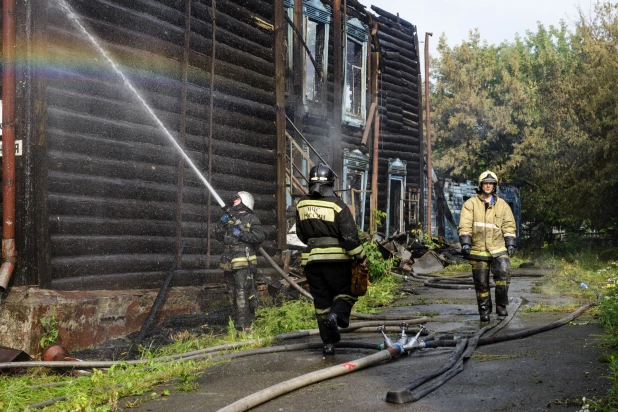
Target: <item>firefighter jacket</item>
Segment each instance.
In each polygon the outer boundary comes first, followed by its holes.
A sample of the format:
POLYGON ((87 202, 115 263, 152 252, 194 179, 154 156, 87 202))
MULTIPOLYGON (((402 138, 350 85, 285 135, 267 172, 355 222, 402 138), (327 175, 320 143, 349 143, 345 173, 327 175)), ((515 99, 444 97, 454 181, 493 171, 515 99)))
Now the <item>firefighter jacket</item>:
POLYGON ((470 259, 477 260, 491 260, 499 256, 507 254, 507 250, 505 241, 505 237, 516 237, 516 227, 514 217, 510 207, 504 200, 493 194, 493 198, 491 203, 485 201, 478 196, 468 199, 463 205, 461 212, 459 226, 459 237, 466 235, 471 236, 471 246, 470 259))
POLYGON ((257 268, 257 257, 256 252, 265 238, 259 219, 254 215, 252 211, 241 203, 231 208, 228 221, 224 222, 220 220, 217 224, 215 233, 218 238, 223 240, 224 247, 224 251, 221 257, 221 262, 220 266, 225 270, 233 270, 246 268, 251 265, 257 268))
POLYGON ((318 196, 312 197, 306 196, 301 199, 297 206, 296 215, 296 233, 300 240, 307 245, 307 249, 302 253, 301 262, 303 266, 316 262, 329 262, 357 260, 364 259, 364 252, 358 235, 358 231, 353 217, 347 205, 337 195, 322 197, 318 196))

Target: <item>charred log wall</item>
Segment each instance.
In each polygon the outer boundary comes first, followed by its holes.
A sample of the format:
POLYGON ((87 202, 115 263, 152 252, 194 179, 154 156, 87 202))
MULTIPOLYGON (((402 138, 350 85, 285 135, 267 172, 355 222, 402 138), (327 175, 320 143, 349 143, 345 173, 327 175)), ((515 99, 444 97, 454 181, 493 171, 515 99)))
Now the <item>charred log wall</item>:
POLYGON ((378 40, 385 68, 379 75, 379 95, 378 104, 380 117, 379 174, 378 181, 379 185, 378 208, 383 211, 387 209, 388 160, 398 158, 406 162, 407 176, 407 187, 420 189, 422 182, 422 124, 420 104, 419 73, 419 57, 416 26, 376 7, 372 6, 373 10, 380 15, 373 19, 378 22, 378 40))
MULTIPOLYGON (((47 121, 48 217, 51 246, 51 287, 59 289, 133 288, 153 286, 163 277, 176 258, 177 198, 179 187, 179 154, 145 109, 101 55, 55 2, 50 2, 47 24, 50 72, 46 82, 47 121)), ((186 27, 185 0, 67 0, 91 33, 95 35, 175 139, 183 136, 186 153, 228 203, 239 189, 251 192, 256 200, 255 210, 267 233, 266 249, 273 248, 276 237, 276 176, 273 37, 272 28, 273 9, 271 0, 229 0, 217 2, 215 15, 214 106, 210 108, 213 16, 210 0, 192 0, 187 80, 183 82, 183 47, 186 27), (212 174, 208 175, 209 145, 213 153, 210 159, 212 174), (213 139, 209 142, 209 123, 212 118, 213 139)), ((210 266, 206 264, 208 232, 221 213, 218 205, 212 200, 210 220, 207 213, 208 191, 191 168, 185 167, 182 173, 182 218, 180 224, 185 245, 176 284, 200 284, 221 280, 218 266, 222 245, 212 238, 210 266)))

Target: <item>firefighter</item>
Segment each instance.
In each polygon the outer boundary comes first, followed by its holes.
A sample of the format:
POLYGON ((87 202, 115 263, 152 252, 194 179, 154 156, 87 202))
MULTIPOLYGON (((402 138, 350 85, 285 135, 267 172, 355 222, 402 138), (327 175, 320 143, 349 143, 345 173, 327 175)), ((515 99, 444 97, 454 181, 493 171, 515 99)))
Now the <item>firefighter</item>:
POLYGON ((333 191, 334 173, 327 165, 320 163, 310 170, 308 196, 302 197, 297 206, 296 215, 296 234, 307 247, 301 256, 302 263, 314 302, 315 314, 321 338, 324 344, 323 349, 324 355, 334 355, 334 344, 340 341, 339 327, 348 327, 352 308, 358 297, 351 292, 352 264, 354 259, 364 265, 365 255, 359 238, 355 221, 349 208, 333 191))
POLYGON ((253 212, 254 202, 253 196, 245 191, 241 191, 236 194, 233 204, 221 218, 217 226, 217 234, 219 238, 223 237, 224 249, 221 264, 227 285, 228 295, 232 305, 234 317, 235 329, 249 331, 255 316, 255 312, 258 302, 255 281, 257 270, 257 260, 256 251, 264 240, 265 236, 259 220, 253 212))
POLYGON ((470 260, 474 282, 479 313, 481 322, 488 322, 492 311, 492 303, 489 284, 489 272, 493 274, 495 289, 496 312, 499 317, 507 316, 508 292, 510 280, 510 259, 515 251, 516 239, 516 227, 514 217, 509 205, 496 194, 498 179, 495 173, 486 170, 479 176, 478 183, 477 196, 469 199, 463 204, 460 217, 459 230, 459 236, 463 254, 470 260))

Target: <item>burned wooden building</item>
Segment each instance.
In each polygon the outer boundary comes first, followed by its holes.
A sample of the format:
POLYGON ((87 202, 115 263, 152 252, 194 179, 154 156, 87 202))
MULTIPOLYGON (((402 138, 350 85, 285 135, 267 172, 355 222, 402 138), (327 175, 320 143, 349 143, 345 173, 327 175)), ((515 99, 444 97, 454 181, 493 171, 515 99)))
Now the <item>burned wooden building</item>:
MULTIPOLYGON (((222 284, 222 273, 218 266, 222 246, 209 230, 222 213, 202 181, 206 179, 227 202, 240 190, 250 191, 256 199, 255 211, 268 233, 264 248, 273 255, 286 248, 286 212, 301 191, 308 168, 317 160, 330 164, 338 175, 341 195, 353 209, 360 227, 369 230, 372 210, 387 211, 385 231, 405 230, 418 222, 422 169, 420 84, 417 27, 381 9, 368 10, 354 0, 295 0, 35 0, 26 2, 7 0, 3 1, 3 141, 12 146, 10 125, 19 150, 14 160, 14 220, 9 219, 11 202, 3 190, 4 219, 3 262, 8 262, 4 285, 10 296, 31 287, 52 291, 136 290, 158 287, 170 268, 175 267, 174 286, 185 287, 222 284), (6 221, 14 228, 14 239, 7 239, 6 221)), ((4 152, 3 177, 7 181, 12 161, 4 152)))

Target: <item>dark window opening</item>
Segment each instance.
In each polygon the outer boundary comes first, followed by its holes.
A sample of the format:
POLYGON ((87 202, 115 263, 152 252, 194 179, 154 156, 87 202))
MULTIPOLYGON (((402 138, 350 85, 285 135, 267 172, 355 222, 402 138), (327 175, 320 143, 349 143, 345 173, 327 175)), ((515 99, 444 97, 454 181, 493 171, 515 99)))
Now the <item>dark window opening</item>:
POLYGON ((389 197, 390 195, 389 210, 389 235, 395 232, 401 230, 402 214, 402 180, 398 179, 391 179, 390 184, 390 190, 389 197))
POLYGON ((323 60, 325 48, 325 24, 320 23, 305 17, 305 40, 309 50, 317 63, 315 67, 309 56, 305 55, 305 99, 310 102, 319 103, 323 101, 323 88, 324 82, 322 78, 323 68, 323 60))

